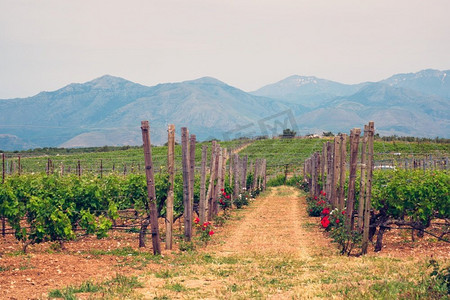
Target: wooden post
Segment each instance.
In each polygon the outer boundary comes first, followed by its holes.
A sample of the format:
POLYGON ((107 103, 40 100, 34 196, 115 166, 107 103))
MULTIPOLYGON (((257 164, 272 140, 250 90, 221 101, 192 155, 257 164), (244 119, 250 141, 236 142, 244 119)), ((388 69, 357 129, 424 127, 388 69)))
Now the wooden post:
POLYGON ((233 154, 231 150, 230 149, 229 156, 229 186, 232 187, 233 185, 233 173, 234 175, 233 170, 234 170, 233 167, 233 162, 234 162, 233 158, 233 154))
POLYGON ((217 182, 215 191, 215 195, 216 197, 213 203, 213 216, 216 216, 218 213, 218 208, 219 208, 217 199, 220 195, 222 187, 224 173, 223 175, 223 149, 219 147, 218 146, 218 150, 217 171, 217 182))
POLYGON ((218 180, 219 174, 219 162, 221 159, 221 149, 220 145, 216 145, 216 150, 214 168, 214 172, 215 176, 213 182, 212 191, 211 195, 212 195, 211 203, 211 207, 210 211, 211 215, 210 214, 210 219, 211 221, 217 212, 218 208, 218 202, 217 204, 218 199, 218 195, 220 191, 219 188, 218 184, 219 184, 218 180))
POLYGON ((238 169, 240 158, 239 160, 239 155, 235 153, 234 156, 234 177, 234 184, 233 195, 233 199, 237 199, 237 198, 239 194, 239 167, 238 169))
POLYGON ((345 192, 346 170, 346 160, 347 152, 346 148, 347 140, 347 134, 342 134, 341 137, 341 145, 340 170, 340 174, 339 179, 340 177, 339 188, 339 196, 338 209, 343 210, 345 206, 345 192))
POLYGON ((203 145, 202 148, 202 152, 201 173, 200 193, 199 206, 199 214, 200 224, 203 224, 206 220, 206 189, 206 171, 207 149, 207 145, 203 145))
POLYGON ((341 140, 340 136, 336 136, 334 140, 334 175, 332 191, 332 208, 336 208, 338 204, 339 194, 338 186, 340 182, 340 159, 341 157, 340 152, 341 140))
POLYGON ((365 186, 366 182, 366 168, 367 170, 366 159, 367 148, 368 134, 369 129, 368 125, 364 125, 364 135, 362 140, 361 155, 361 171, 360 186, 360 190, 358 208, 358 220, 357 225, 360 232, 363 232, 364 216, 365 194, 366 190, 365 186))
MULTIPOLYGON (((2 153, 2 184, 4 184, 5 180, 5 153, 2 153)), ((5 237, 6 233, 6 218, 4 216, 0 216, 2 217, 2 236, 5 237)))
POLYGON ((185 241, 191 241, 192 233, 191 228, 192 220, 190 219, 191 215, 190 210, 191 206, 190 201, 190 170, 189 161, 190 163, 189 154, 189 133, 187 127, 181 127, 182 138, 182 158, 183 180, 183 194, 184 216, 184 237, 185 241))
POLYGON ((5 181, 5 153, 2 153, 2 185, 5 181))
POLYGON ((257 186, 258 174, 258 169, 259 159, 255 159, 254 166, 253 176, 253 180, 252 189, 253 191, 256 190, 257 186))
POLYGON ((190 136, 189 156, 190 162, 189 161, 190 173, 189 171, 190 179, 189 188, 190 208, 189 212, 191 221, 190 226, 190 231, 192 232, 193 211, 194 199, 194 195, 195 173, 195 157, 196 139, 196 135, 192 134, 190 136))
POLYGON ((242 162, 242 171, 241 186, 241 190, 242 190, 246 189, 247 179, 247 169, 248 161, 248 157, 247 155, 243 157, 242 162))
POLYGON ((140 247, 145 246, 145 232, 148 226, 148 220, 150 221, 152 238, 153 252, 155 254, 160 254, 161 252, 159 236, 158 218, 157 211, 155 186, 153 170, 153 165, 151 152, 150 131, 149 125, 148 121, 142 121, 141 124, 145 163, 147 185, 148 197, 148 204, 146 205, 147 217, 141 226, 140 239, 140 247), (144 242, 143 246, 141 242, 144 242))
POLYGON ((102 178, 103 172, 103 166, 102 159, 100 159, 100 178, 102 178))
POLYGON ((334 162, 333 158, 334 148, 334 143, 332 143, 328 141, 327 144, 327 175, 326 188, 325 190, 327 199, 331 204, 332 191, 334 175, 334 162))
POLYGON ((265 159, 263 159, 263 190, 267 189, 266 188, 267 180, 267 160, 265 159))
POLYGON ((169 185, 167 194, 166 211, 166 237, 165 248, 170 251, 172 248, 173 236, 172 238, 173 228, 173 218, 174 196, 174 168, 175 158, 174 154, 175 142, 175 124, 168 124, 168 149, 167 164, 169 179, 169 185))
POLYGON ((326 191, 325 190, 325 182, 324 178, 327 171, 327 150, 327 143, 324 143, 322 147, 321 158, 321 171, 322 185, 323 183, 322 190, 326 191))
POLYGON ((207 212, 208 220, 212 220, 213 199, 214 189, 214 183, 216 175, 216 171, 215 166, 216 162, 217 150, 216 148, 218 147, 216 141, 212 141, 211 159, 210 164, 210 177, 207 195, 206 200, 207 198, 207 212))
POLYGON ((19 154, 18 159, 18 174, 20 177, 21 173, 21 157, 19 154))
POLYGON ((81 177, 82 172, 81 169, 81 165, 80 160, 78 160, 77 167, 77 172, 79 177, 81 177))
POLYGON ((347 203, 347 208, 346 215, 347 213, 346 224, 347 228, 349 232, 354 229, 353 215, 355 195, 355 189, 357 165, 358 153, 359 139, 361 131, 359 128, 354 128, 350 134, 350 171, 348 188, 347 203))
POLYGON ((64 166, 62 162, 60 164, 60 176, 64 176, 64 166))
POLYGON ((46 170, 46 174, 49 175, 50 171, 50 158, 47 159, 46 170))
POLYGON ((362 245, 362 254, 367 254, 368 243, 369 229, 370 221, 371 199, 372 180, 373 172, 373 157, 374 151, 373 147, 375 130, 374 127, 374 122, 369 122, 368 143, 367 171, 367 180, 364 210, 364 223, 362 245))

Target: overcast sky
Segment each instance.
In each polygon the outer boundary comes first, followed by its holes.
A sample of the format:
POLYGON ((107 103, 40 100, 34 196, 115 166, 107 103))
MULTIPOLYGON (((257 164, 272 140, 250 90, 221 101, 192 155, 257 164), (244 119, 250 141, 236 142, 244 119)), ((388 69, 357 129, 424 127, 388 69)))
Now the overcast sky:
POLYGON ((190 80, 205 76, 212 76, 246 91, 251 91, 294 74, 315 76, 345 83, 382 80, 396 73, 415 72, 427 68, 450 69, 450 0, 272 0, 225 0, 142 1, 50 0, 0 0, 0 98, 24 97, 47 91, 55 90, 73 82, 85 82, 106 74, 117 76, 145 85, 190 80))

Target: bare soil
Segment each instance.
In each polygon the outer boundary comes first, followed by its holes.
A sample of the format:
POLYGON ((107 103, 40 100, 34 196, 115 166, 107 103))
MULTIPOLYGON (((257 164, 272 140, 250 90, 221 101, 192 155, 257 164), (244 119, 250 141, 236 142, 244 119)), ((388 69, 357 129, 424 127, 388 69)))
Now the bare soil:
MULTIPOLYGON (((257 199, 247 208, 234 213, 235 217, 224 226, 217 229, 212 242, 206 247, 197 249, 199 254, 211 253, 214 257, 233 258, 249 262, 246 267, 220 264, 203 267, 199 263, 184 267, 185 272, 167 279, 154 276, 162 269, 167 270, 167 266, 159 263, 148 262, 141 266, 132 256, 108 255, 97 255, 95 251, 108 251, 130 247, 138 251, 152 253, 150 240, 148 248, 137 249, 138 237, 136 233, 112 232, 108 238, 99 240, 94 237, 83 237, 65 244, 65 250, 58 249, 53 242, 30 246, 26 255, 20 253, 21 247, 10 234, 5 238, 0 237, 0 299, 46 299, 50 290, 79 284, 88 280, 101 282, 121 274, 141 276, 146 286, 139 291, 146 300, 162 295, 171 298, 207 298, 211 299, 233 297, 233 288, 257 289, 253 285, 255 280, 266 280, 266 275, 260 278, 247 273, 266 271, 261 265, 270 260, 285 259, 311 271, 320 257, 335 256, 336 266, 340 264, 336 249, 321 229, 319 218, 308 217, 306 213, 306 203, 295 189, 287 187, 273 189, 257 199), (167 284, 182 282, 187 291, 181 292, 168 290, 167 284), (231 271, 233 276, 214 277, 231 271)), ((428 236, 410 243, 410 235, 404 230, 393 230, 385 234, 385 246, 380 253, 369 252, 369 257, 393 257, 417 259, 439 258, 449 260, 450 244, 438 241, 428 236)), ((270 295, 273 299, 296 298, 300 290, 305 293, 305 286, 311 279, 301 275, 294 279, 302 284, 298 286, 289 278, 283 279, 289 290, 278 287, 274 290, 262 283, 258 290, 264 295, 270 295)), ((172 251, 163 251, 163 255, 172 266, 170 259, 178 257, 180 251, 176 249, 172 251)), ((238 297, 245 298, 252 294, 243 293, 238 297)), ((173 274, 177 274, 177 267, 172 267, 173 274)), ((305 274, 300 268, 298 273, 305 274)))

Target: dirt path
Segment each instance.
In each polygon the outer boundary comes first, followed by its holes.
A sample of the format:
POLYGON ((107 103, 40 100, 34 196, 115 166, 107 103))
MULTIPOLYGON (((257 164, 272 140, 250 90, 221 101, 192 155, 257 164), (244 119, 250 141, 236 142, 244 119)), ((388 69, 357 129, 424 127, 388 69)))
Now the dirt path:
POLYGON ((218 250, 220 253, 231 254, 243 254, 250 253, 263 255, 266 253, 274 254, 278 253, 287 254, 291 254, 304 259, 310 256, 311 238, 310 234, 303 228, 301 222, 306 220, 306 214, 301 201, 299 201, 298 193, 294 188, 280 187, 271 190, 268 195, 258 198, 257 203, 255 203, 231 231, 224 243, 218 250))

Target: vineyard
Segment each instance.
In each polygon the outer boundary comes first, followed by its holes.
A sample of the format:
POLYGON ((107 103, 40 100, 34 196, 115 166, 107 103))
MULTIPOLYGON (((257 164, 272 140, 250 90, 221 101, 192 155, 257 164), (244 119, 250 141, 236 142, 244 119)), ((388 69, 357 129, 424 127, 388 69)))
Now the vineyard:
MULTIPOLYGON (((450 229, 450 178, 448 160, 450 145, 443 143, 374 140, 374 129, 369 124, 361 137, 359 130, 351 130, 350 139, 344 134, 331 138, 275 139, 242 139, 224 142, 212 141, 199 143, 187 128, 182 128, 179 143, 175 143, 175 129, 169 125, 167 146, 151 146, 148 124, 142 123, 143 146, 113 151, 98 149, 87 153, 43 150, 38 153, 3 153, 3 181, 0 187, 0 208, 2 245, 15 250, 0 250, 0 258, 33 254, 46 245, 51 249, 72 255, 91 253, 82 246, 76 247, 88 239, 92 245, 119 241, 113 250, 98 250, 97 255, 125 255, 135 271, 155 264, 155 276, 165 278, 167 298, 152 293, 145 298, 158 299, 177 298, 182 291, 195 298, 195 287, 173 286, 172 278, 178 278, 178 272, 189 272, 183 266, 193 264, 208 264, 251 281, 233 267, 235 259, 252 260, 247 256, 241 256, 249 243, 262 244, 256 249, 251 247, 247 250, 264 253, 279 244, 280 257, 294 266, 301 260, 308 260, 320 253, 320 257, 334 255, 326 238, 336 242, 340 253, 352 257, 367 253, 370 257, 386 247, 383 237, 391 230, 408 232, 410 242, 419 242, 428 236, 448 255, 450 229), (284 216, 293 231, 284 234, 285 228, 272 220, 284 216), (320 252, 298 232, 320 241, 320 252), (237 253, 238 257, 215 255, 213 251, 237 253), (166 263, 177 265, 178 269, 161 269, 166 263), (246 215, 250 226, 238 221, 246 215), (148 232, 152 241, 151 247, 146 244, 148 232), (289 189, 280 185, 291 185, 298 189, 289 189), (295 237, 301 242, 288 242, 295 237), (326 237, 318 237, 322 229, 326 237), (193 262, 180 262, 179 259, 187 259, 193 262), (230 258, 233 263, 222 263, 230 258), (257 228, 266 228, 261 234, 257 228), (128 247, 120 247, 126 241, 128 247), (303 189, 301 196, 295 196, 303 189)), ((294 282, 280 274, 274 290, 261 278, 255 291, 253 285, 239 286, 238 280, 225 289, 218 288, 219 294, 202 296, 247 298, 264 296, 278 290, 296 292, 285 296, 293 297, 301 295, 294 282)), ((119 282, 133 279, 116 277, 99 285, 93 293, 107 292, 108 297, 134 295, 133 288, 123 293, 109 288, 119 282)), ((445 286, 445 268, 435 265, 433 281, 445 286)), ((19 272, 0 260, 0 273, 19 272)), ((65 289, 54 297, 70 298, 63 295, 79 293, 65 289)), ((255 259, 252 263, 261 268, 265 262, 255 259)), ((445 267, 449 256, 438 256, 445 267)), ((368 257, 365 262, 378 270, 368 257)), ((278 255, 270 263, 280 263, 278 255)), ((14 295, 14 289, 9 289, 7 296, 14 295)), ((300 263, 298 272, 306 272, 300 263)), ((310 279, 298 279, 304 285, 310 279)), ((305 265, 313 270, 310 261, 305 265)), ((402 290, 392 292, 400 296, 402 290)))

